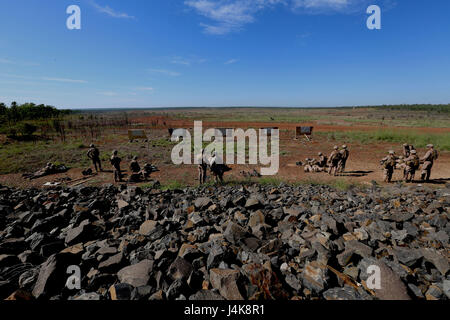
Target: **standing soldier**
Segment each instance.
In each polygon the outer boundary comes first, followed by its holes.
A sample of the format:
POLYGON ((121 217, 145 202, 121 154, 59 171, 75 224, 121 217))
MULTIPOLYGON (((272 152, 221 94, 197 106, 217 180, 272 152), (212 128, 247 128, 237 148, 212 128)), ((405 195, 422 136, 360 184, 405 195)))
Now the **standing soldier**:
POLYGON ((328 162, 329 160, 329 169, 328 173, 331 175, 333 173, 335 177, 337 175, 338 167, 341 156, 338 146, 334 146, 334 149, 332 153, 331 153, 328 162))
POLYGON ((91 159, 95 168, 96 172, 100 171, 98 170, 102 171, 100 157, 100 153, 98 149, 98 148, 95 147, 93 143, 92 145, 91 143, 90 148, 87 153, 88 158, 91 159), (97 166, 98 164, 98 168, 97 166))
POLYGON ((207 170, 208 164, 205 158, 204 151, 204 149, 202 149, 201 151, 201 155, 200 153, 197 158, 198 160, 198 171, 199 183, 200 185, 206 182, 207 174, 207 170))
POLYGON ((342 172, 341 173, 345 171, 346 163, 349 156, 349 152, 346 145, 343 145, 341 150, 340 151, 340 155, 341 155, 338 166, 338 172, 342 172))
POLYGON ((402 170, 403 172, 403 180, 405 180, 406 182, 407 172, 406 170, 407 166, 405 160, 406 159, 402 156, 399 156, 396 161, 396 164, 394 169, 402 170))
POLYGON ((122 178, 120 166, 121 160, 118 156, 118 151, 116 150, 114 150, 112 155, 110 159, 110 162, 113 167, 114 177, 114 181, 117 182, 122 182, 122 178))
POLYGON ((435 147, 431 144, 427 145, 428 150, 424 157, 420 159, 420 162, 423 162, 421 175, 421 180, 429 181, 430 180, 431 170, 434 163, 438 158, 438 152, 433 148, 435 147))
POLYGON ((404 160, 406 166, 405 169, 404 180, 407 182, 412 182, 414 179, 415 173, 417 169, 418 169, 420 165, 420 161, 418 156, 417 155, 417 151, 413 149, 413 150, 410 151, 410 155, 408 158, 404 160))
POLYGON ((409 144, 405 143, 403 145, 403 156, 405 159, 409 157, 410 156, 410 152, 411 150, 409 144))
POLYGON ((387 157, 383 158, 380 162, 381 165, 383 165, 383 178, 384 182, 386 182, 390 183, 392 179, 393 174, 396 163, 397 158, 396 160, 395 152, 391 150, 389 153, 387 157))

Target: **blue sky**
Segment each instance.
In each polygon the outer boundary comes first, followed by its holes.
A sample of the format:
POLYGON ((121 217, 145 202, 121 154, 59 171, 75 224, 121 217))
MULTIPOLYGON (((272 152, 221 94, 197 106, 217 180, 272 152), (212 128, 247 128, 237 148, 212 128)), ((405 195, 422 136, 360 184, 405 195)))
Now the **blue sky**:
POLYGON ((440 0, 187 0, 0 0, 0 101, 8 103, 12 101, 44 103, 67 108, 210 106, 275 106, 308 107, 410 103, 450 103, 450 0, 440 0), (375 3, 382 8, 382 30, 370 30, 366 27, 367 7, 375 3), (68 30, 66 8, 73 3, 81 7, 81 30, 68 30))

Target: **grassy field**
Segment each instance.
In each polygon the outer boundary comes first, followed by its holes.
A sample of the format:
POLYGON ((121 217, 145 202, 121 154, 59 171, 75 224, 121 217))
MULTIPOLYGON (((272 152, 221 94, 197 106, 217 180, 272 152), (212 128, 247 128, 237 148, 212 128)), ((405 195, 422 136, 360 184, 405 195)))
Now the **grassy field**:
POLYGON ((318 132, 317 135, 323 136, 330 140, 335 141, 357 142, 367 144, 382 142, 396 143, 401 144, 406 143, 414 145, 417 148, 424 148, 428 144, 434 144, 437 149, 443 151, 450 151, 450 133, 428 134, 407 130, 409 131, 397 131, 386 129, 381 129, 377 131, 359 131, 337 132, 318 132))
POLYGON ((363 107, 319 108, 250 108, 246 107, 240 108, 201 108, 165 110, 142 110, 134 116, 138 117, 142 115, 153 116, 168 117, 173 119, 210 121, 263 122, 286 123, 306 123, 314 121, 319 121, 320 123, 332 125, 365 125, 390 126, 450 128, 450 105, 413 105, 411 106, 385 106, 363 107))

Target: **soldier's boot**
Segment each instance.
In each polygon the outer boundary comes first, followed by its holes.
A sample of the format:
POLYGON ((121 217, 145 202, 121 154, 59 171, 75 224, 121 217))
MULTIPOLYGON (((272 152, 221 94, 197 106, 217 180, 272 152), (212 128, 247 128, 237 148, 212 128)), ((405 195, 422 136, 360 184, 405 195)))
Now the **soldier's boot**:
POLYGON ((426 172, 422 172, 421 175, 421 180, 424 181, 426 176, 426 172))

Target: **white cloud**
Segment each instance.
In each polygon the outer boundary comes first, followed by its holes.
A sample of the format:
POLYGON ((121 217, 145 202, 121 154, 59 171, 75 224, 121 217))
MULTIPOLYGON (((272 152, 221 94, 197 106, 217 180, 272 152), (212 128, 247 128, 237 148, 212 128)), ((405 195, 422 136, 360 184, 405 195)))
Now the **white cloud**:
POLYGON ((184 4, 196 10, 198 14, 202 15, 214 21, 214 24, 210 24, 202 23, 201 25, 206 33, 222 35, 231 32, 240 30, 244 25, 255 21, 254 15, 261 10, 276 4, 286 3, 286 0, 187 0, 184 4))
POLYGON ((112 91, 106 91, 104 92, 98 92, 99 95, 110 96, 117 96, 117 93, 112 91))
POLYGON ((47 77, 43 77, 40 79, 47 81, 63 82, 72 83, 87 83, 87 81, 83 80, 79 80, 63 78, 57 78, 47 77))
POLYGON ((188 60, 184 59, 181 57, 174 57, 171 61, 172 64, 177 64, 181 65, 190 66, 191 64, 192 63, 188 60))
POLYGON ((197 57, 193 55, 192 56, 186 57, 176 56, 172 57, 170 62, 173 64, 176 64, 186 66, 191 66, 191 65, 204 63, 206 60, 207 59, 197 57))
POLYGON ((301 13, 306 13, 313 14, 334 12, 337 13, 351 13, 357 10, 361 10, 361 12, 365 12, 364 7, 374 0, 292 0, 292 8, 294 12, 301 13))
POLYGON ((227 61, 223 64, 229 65, 227 64, 233 64, 239 61, 238 59, 231 59, 227 61))
MULTIPOLYGON (((266 9, 274 7, 277 5, 283 5, 289 7, 293 12, 303 14, 330 13, 330 12, 341 13, 351 13, 364 8, 367 5, 374 1, 372 0, 185 0, 185 5, 195 10, 199 15, 203 16, 212 21, 208 23, 203 22, 199 24, 204 28, 204 32, 208 34, 221 35, 242 30, 245 25, 254 22, 258 13, 266 9)), ((383 4, 387 7, 394 5, 394 0, 382 0, 383 4)))
POLYGON ((3 64, 9 64, 25 66, 39 66, 39 64, 37 63, 32 62, 14 61, 9 59, 1 58, 0 59, 0 63, 3 64))
POLYGON ((130 15, 126 13, 122 13, 117 11, 113 9, 107 5, 106 6, 102 6, 93 1, 91 1, 92 6, 94 6, 99 12, 104 13, 112 17, 117 18, 134 19, 135 17, 130 15))
POLYGON ((153 73, 157 73, 169 76, 176 77, 181 75, 180 73, 168 70, 162 69, 149 69, 149 71, 153 73))

